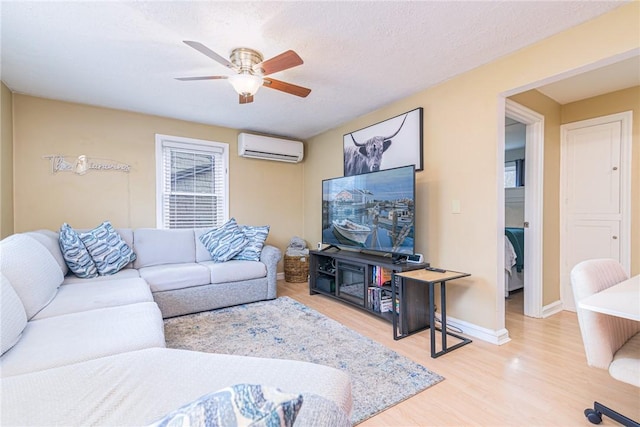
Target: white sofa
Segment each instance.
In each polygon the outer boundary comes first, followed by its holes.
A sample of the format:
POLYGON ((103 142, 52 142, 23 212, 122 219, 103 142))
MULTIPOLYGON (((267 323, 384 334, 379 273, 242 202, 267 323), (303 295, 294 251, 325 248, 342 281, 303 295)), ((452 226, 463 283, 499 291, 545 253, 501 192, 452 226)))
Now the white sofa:
POLYGON ((43 231, 17 234, 0 241, 0 269, 2 282, 0 320, 2 354, 0 361, 1 425, 141 425, 153 422, 163 415, 200 396, 239 383, 261 384, 303 394, 305 400, 295 425, 347 425, 351 407, 351 389, 348 375, 335 369, 310 363, 193 352, 165 348, 163 317, 172 316, 275 297, 275 266, 280 256, 279 249, 266 246, 260 261, 230 261, 217 265, 204 259, 203 247, 198 249, 197 230, 119 230, 119 232, 136 253, 136 261, 116 274, 92 279, 80 279, 69 275, 57 243, 57 232, 43 231))
POLYGON ((114 275, 102 276, 92 279, 83 279, 69 273, 58 245, 58 233, 47 230, 26 233, 42 242, 52 253, 66 276, 62 284, 85 283, 89 280, 110 280, 125 278, 143 278, 150 287, 154 299, 165 318, 234 305, 276 298, 277 264, 281 257, 281 250, 266 244, 261 253, 260 261, 231 260, 223 263, 215 263, 199 238, 207 229, 185 229, 175 230, 144 228, 135 229, 119 228, 117 232, 136 254, 136 260, 114 275))

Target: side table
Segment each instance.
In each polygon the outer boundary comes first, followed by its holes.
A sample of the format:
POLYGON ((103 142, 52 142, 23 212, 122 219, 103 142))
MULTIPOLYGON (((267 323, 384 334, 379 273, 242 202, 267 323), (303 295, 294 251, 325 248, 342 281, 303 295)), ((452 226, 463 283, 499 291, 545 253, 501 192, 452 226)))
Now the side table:
POLYGON ((430 335, 431 357, 436 358, 471 342, 472 340, 457 334, 447 331, 446 308, 446 282, 468 276, 471 274, 453 271, 438 272, 424 269, 393 274, 392 281, 393 323, 394 339, 399 340, 425 329, 423 328, 412 330, 407 327, 407 321, 402 317, 407 310, 407 302, 404 297, 407 293, 407 285, 428 285, 428 310, 430 335), (440 284, 441 328, 435 326, 435 311, 434 288, 436 284, 440 284), (452 346, 447 346, 447 335, 460 339, 462 341, 452 346), (436 352, 436 331, 441 331, 441 350, 436 352))

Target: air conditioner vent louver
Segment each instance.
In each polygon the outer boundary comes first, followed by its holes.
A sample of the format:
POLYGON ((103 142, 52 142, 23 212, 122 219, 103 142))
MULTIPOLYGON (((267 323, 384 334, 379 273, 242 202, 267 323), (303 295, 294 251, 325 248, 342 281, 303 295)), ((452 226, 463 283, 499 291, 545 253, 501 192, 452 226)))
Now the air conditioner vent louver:
POLYGON ((302 142, 245 133, 238 134, 238 155, 242 157, 259 159, 280 161, 298 163, 303 159, 303 146, 302 142))

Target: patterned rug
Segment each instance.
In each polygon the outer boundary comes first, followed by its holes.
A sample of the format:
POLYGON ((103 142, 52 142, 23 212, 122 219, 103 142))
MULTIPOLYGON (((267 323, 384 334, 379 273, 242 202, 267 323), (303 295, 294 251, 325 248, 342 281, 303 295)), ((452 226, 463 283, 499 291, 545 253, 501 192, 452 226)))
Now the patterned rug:
POLYGON ((352 377, 353 410, 352 421, 356 424, 394 405, 443 380, 441 376, 302 304, 288 297, 281 297, 274 300, 248 304, 165 320, 165 334, 167 347, 218 353, 301 360, 330 366, 347 371, 352 377))

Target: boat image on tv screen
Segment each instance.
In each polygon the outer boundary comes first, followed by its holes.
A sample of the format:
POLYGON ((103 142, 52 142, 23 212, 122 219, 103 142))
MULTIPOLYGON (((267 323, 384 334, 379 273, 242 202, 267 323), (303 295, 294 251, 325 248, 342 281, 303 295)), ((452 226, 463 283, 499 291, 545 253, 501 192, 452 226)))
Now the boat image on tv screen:
POLYGON ((396 254, 414 254, 415 182, 415 166, 409 166, 350 176, 324 180, 322 187, 322 242, 329 245, 396 254))

